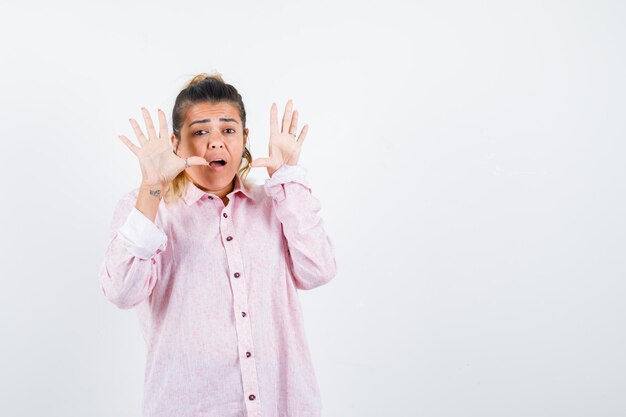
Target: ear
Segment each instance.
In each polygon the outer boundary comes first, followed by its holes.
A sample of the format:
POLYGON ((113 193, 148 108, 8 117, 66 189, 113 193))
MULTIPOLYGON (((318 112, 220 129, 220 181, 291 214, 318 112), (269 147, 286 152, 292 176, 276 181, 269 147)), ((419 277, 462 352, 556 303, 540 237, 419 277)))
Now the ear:
POLYGON ((176 134, 172 134, 170 139, 173 147, 174 147, 173 151, 176 155, 177 148, 178 143, 177 145, 177 139, 175 135, 176 134))
POLYGON ((247 143, 247 139, 249 134, 249 129, 247 128, 244 129, 244 134, 243 141, 244 147, 245 147, 247 143))

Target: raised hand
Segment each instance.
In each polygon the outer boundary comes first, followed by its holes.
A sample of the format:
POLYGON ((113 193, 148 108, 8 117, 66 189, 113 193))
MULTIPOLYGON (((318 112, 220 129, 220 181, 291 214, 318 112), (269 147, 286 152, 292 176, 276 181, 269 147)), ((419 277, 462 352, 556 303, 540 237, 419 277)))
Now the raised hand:
POLYGON ((173 153, 173 145, 169 139, 166 116, 162 110, 158 109, 158 114, 160 126, 160 131, 158 137, 149 112, 142 106, 142 113, 145 121, 148 137, 147 139, 135 119, 129 119, 140 144, 140 148, 133 143, 125 135, 119 135, 120 140, 138 157, 142 174, 142 185, 167 187, 172 180, 181 172, 189 166, 198 165, 210 165, 204 158, 197 156, 192 156, 186 159, 181 158, 173 153))
POLYGON ((277 118, 277 107, 275 103, 272 103, 270 114, 270 127, 269 156, 258 158, 252 161, 251 167, 266 167, 270 177, 282 164, 295 165, 298 163, 302 145, 308 131, 308 125, 305 125, 297 139, 296 138, 298 115, 297 109, 292 112, 293 102, 289 98, 285 109, 280 130, 279 129, 277 118))

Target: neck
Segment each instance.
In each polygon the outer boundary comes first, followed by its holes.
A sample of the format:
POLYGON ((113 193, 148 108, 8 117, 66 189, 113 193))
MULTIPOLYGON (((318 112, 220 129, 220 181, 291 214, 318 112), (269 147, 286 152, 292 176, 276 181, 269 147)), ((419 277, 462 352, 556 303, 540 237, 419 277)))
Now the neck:
POLYGON ((211 189, 209 189, 201 185, 194 182, 194 185, 200 189, 206 192, 208 192, 214 194, 222 199, 226 198, 226 197, 234 188, 235 180, 233 179, 229 184, 224 187, 225 188, 215 190, 211 189))

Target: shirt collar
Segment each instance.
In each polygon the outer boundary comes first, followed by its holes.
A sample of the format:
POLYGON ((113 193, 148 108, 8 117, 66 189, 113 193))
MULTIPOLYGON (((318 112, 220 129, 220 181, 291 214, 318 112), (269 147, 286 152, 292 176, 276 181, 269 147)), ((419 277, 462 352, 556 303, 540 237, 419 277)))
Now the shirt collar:
MULTIPOLYGON (((199 188, 190 180, 187 183, 187 188, 183 195, 183 199, 188 206, 196 202, 202 197, 207 194, 214 196, 216 194, 209 193, 199 188)), ((244 182, 240 176, 237 172, 234 179, 235 182, 233 190, 226 196, 234 195, 240 192, 245 196, 253 200, 254 200, 253 194, 251 189, 247 188, 244 182)))

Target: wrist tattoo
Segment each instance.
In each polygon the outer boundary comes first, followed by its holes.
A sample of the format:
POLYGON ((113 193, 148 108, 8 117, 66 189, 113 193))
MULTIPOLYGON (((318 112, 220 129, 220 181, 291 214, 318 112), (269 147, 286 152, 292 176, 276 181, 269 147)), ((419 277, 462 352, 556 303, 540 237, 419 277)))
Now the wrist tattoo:
POLYGON ((160 198, 160 196, 161 190, 159 189, 155 190, 149 190, 150 194, 150 195, 160 198))

